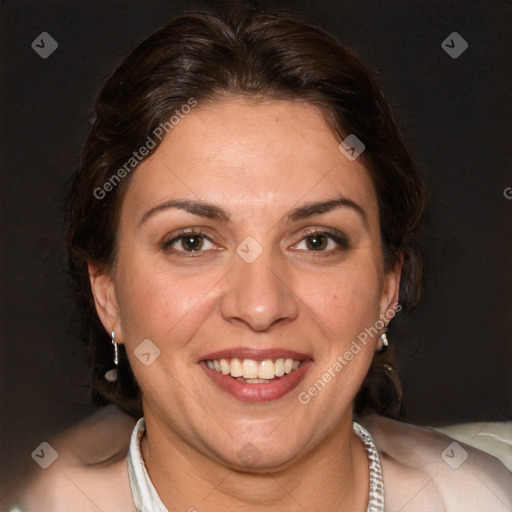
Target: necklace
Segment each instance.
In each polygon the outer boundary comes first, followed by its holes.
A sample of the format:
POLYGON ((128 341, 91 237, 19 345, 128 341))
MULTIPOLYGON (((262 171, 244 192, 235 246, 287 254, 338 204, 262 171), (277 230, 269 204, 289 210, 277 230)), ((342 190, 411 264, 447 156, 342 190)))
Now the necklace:
MULTIPOLYGON (((149 477, 141 452, 140 443, 145 431, 145 423, 142 417, 136 424, 131 437, 128 458, 128 470, 130 485, 137 512, 169 512, 161 500, 149 477)), ((368 506, 366 512, 384 512, 384 491, 381 464, 378 453, 370 433, 354 420, 353 425, 354 432, 361 440, 368 454, 370 479, 370 489, 368 506)))
POLYGON ((369 466, 370 483, 369 500, 366 512, 384 512, 384 490, 382 472, 379 456, 375 445, 371 436, 368 431, 361 426, 361 425, 354 421, 353 426, 354 431, 361 440, 368 454, 369 466))

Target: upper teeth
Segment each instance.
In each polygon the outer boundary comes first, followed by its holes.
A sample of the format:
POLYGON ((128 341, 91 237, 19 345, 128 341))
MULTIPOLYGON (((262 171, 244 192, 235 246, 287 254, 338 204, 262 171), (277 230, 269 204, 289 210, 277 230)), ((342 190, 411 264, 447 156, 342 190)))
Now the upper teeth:
POLYGON ((285 373, 287 374, 299 368, 302 361, 296 360, 289 358, 285 359, 281 358, 274 361, 269 359, 261 361, 246 359, 241 360, 237 358, 229 360, 225 359, 215 360, 207 360, 206 363, 209 368, 225 375, 230 374, 233 378, 242 377, 245 379, 272 379, 276 376, 281 378, 285 373))

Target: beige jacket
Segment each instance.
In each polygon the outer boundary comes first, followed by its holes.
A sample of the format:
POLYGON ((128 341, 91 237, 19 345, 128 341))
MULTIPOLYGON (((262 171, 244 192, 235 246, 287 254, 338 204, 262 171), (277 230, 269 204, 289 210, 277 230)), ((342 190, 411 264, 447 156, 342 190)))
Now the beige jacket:
MULTIPOLYGON (((419 427, 378 416, 370 416, 356 419, 371 433, 380 456, 384 478, 385 512, 512 512, 512 475, 499 460, 490 455, 431 429, 419 427)), ((113 406, 108 406, 49 443, 60 455, 48 469, 36 469, 23 487, 11 500, 17 504, 8 509, 13 512, 132 512, 136 509, 132 498, 127 469, 127 456, 131 433, 136 421, 113 406)))

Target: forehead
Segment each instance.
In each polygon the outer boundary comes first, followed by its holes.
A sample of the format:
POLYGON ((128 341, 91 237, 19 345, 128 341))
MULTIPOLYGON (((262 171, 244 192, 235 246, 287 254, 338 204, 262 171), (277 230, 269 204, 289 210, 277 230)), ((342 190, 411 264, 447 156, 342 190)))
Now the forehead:
POLYGON ((241 99, 232 99, 196 107, 179 121, 164 139, 155 153, 137 168, 125 199, 136 209, 141 210, 174 197, 200 198, 223 206, 242 215, 244 208, 248 216, 277 214, 300 203, 335 197, 341 194, 365 206, 370 216, 376 208, 376 197, 370 176, 360 159, 349 161, 338 149, 339 141, 316 108, 303 102, 293 101, 271 101, 256 103, 241 99))

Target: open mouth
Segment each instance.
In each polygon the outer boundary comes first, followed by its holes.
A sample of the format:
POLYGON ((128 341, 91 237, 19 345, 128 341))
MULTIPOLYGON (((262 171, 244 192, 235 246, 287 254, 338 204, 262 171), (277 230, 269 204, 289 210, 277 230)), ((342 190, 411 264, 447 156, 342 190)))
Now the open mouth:
POLYGON ((275 380, 291 373, 297 370, 301 367, 303 360, 288 358, 267 359, 260 361, 252 359, 243 359, 235 358, 231 359, 221 358, 223 359, 206 360, 207 367, 223 375, 228 375, 241 382, 252 384, 267 384, 275 380))
POLYGON ((280 350, 274 351, 229 350, 206 356, 199 361, 200 365, 217 388, 243 402, 249 402, 253 403, 275 401, 285 396, 298 386, 313 363, 312 359, 307 355, 280 350))

